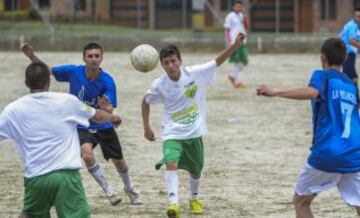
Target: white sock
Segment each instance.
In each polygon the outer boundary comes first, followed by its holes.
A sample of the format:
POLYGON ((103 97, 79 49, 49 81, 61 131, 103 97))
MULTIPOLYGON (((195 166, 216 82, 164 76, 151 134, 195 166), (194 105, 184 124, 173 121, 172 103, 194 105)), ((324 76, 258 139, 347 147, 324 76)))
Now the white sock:
POLYGON ((110 186, 109 186, 107 182, 102 174, 102 171, 100 165, 97 163, 95 163, 92 167, 88 168, 89 173, 91 174, 104 191, 108 196, 110 196, 114 193, 110 186))
POLYGON ((238 67, 237 65, 239 64, 234 64, 231 74, 231 75, 234 79, 235 83, 238 83, 239 79, 240 72, 238 67))
POLYGON ((234 79, 235 83, 240 83, 240 74, 241 72, 245 66, 243 63, 236 63, 238 64, 234 64, 232 72, 232 76, 234 79))
POLYGON ((118 171, 120 176, 122 180, 124 185, 124 189, 127 191, 132 191, 133 189, 133 185, 130 177, 129 170, 127 167, 124 171, 118 171))
POLYGON ((188 195, 188 199, 191 200, 196 199, 198 198, 199 190, 201 182, 201 177, 197 179, 195 179, 190 176, 189 182, 190 184, 190 190, 188 195))
POLYGON ((169 204, 178 204, 178 178, 177 171, 173 170, 173 171, 166 170, 165 175, 165 181, 168 194, 168 200, 169 204))

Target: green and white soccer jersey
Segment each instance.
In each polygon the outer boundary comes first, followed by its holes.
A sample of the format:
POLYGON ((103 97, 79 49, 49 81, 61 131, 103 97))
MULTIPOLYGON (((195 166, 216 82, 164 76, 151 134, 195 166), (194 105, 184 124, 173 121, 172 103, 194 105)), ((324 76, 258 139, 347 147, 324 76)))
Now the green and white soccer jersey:
MULTIPOLYGON (((235 41, 236 37, 239 33, 242 33, 246 35, 246 32, 244 24, 244 14, 240 12, 238 13, 237 13, 233 11, 226 16, 224 24, 224 28, 230 30, 230 39, 232 44, 235 41)), ((246 43, 246 38, 245 41, 242 43, 246 43)))
POLYGON ((145 101, 149 104, 160 103, 164 103, 165 109, 162 124, 162 138, 164 141, 170 139, 188 139, 200 137, 207 132, 206 121, 206 85, 214 81, 216 73, 216 62, 214 60, 204 64, 181 68, 181 75, 178 81, 171 80, 166 74, 155 80, 150 89, 145 96, 145 101))

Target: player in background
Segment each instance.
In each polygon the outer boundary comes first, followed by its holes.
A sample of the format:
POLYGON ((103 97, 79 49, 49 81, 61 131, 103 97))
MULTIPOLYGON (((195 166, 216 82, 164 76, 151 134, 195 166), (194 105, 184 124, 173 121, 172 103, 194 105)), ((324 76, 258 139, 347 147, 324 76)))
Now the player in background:
POLYGON ((356 7, 354 10, 353 19, 352 19, 344 25, 343 29, 342 30, 339 34, 339 36, 344 43, 345 43, 347 52, 347 57, 343 65, 343 72, 348 75, 348 77, 352 80, 358 90, 357 82, 358 84, 358 77, 356 69, 356 59, 358 51, 360 47, 360 32, 359 28, 360 22, 360 7, 356 7))
POLYGON ((346 48, 344 43, 340 39, 334 38, 329 38, 323 44, 321 50, 321 63, 324 70, 315 70, 312 75, 308 87, 278 91, 274 91, 264 84, 257 89, 257 94, 269 97, 279 97, 298 100, 311 100, 313 116, 313 137, 310 155, 303 170, 298 177, 295 187, 294 203, 296 212, 296 217, 301 218, 309 218, 313 216, 310 206, 315 197, 322 192, 336 186, 342 197, 347 204, 355 208, 359 216, 360 214, 360 121, 358 110, 359 102, 357 98, 357 90, 355 86, 348 76, 341 71, 341 67, 346 57, 346 48))
POLYGON ((203 207, 198 198, 204 155, 202 137, 207 131, 206 120, 206 86, 215 80, 216 71, 216 67, 221 65, 241 43, 244 39, 244 35, 240 33, 229 47, 225 49, 213 60, 204 64, 188 67, 183 67, 180 52, 176 46, 170 45, 163 48, 160 52, 160 59, 162 67, 166 73, 154 81, 150 89, 144 97, 142 104, 142 112, 145 138, 151 141, 155 141, 155 136, 149 122, 150 108, 150 104, 163 103, 165 108, 164 109, 162 136, 163 144, 163 159, 156 164, 156 169, 159 169, 162 165, 166 165, 165 180, 166 187, 168 194, 168 204, 167 213, 168 217, 175 218, 180 217, 180 210, 178 196, 178 180, 177 169, 183 169, 189 172, 190 176, 189 182, 190 188, 188 197, 191 210, 193 214, 202 214, 204 211, 203 207))
MULTIPOLYGON (((64 82, 69 82, 69 90, 70 94, 74 95, 81 101, 94 108, 100 108, 112 113, 113 109, 117 107, 117 98, 116 87, 112 77, 100 67, 103 57, 103 51, 100 45, 94 42, 86 44, 83 50, 83 60, 86 65, 64 65, 51 68, 51 71, 57 81, 64 82)), ((130 177, 129 169, 123 157, 122 149, 116 132, 113 127, 112 123, 106 123, 98 124, 90 121, 90 126, 86 127, 81 125, 78 126, 78 131, 81 147, 81 151, 83 159, 89 172, 105 192, 111 204, 115 205, 122 200, 108 183, 103 175, 100 165, 96 162, 93 151, 94 147, 99 143, 104 157, 107 160, 111 159, 117 170, 124 184, 124 190, 128 197, 131 204, 141 204, 139 192, 135 188, 130 177)), ((22 48, 25 55, 32 61, 41 61, 35 54, 31 45, 27 43, 22 48)))
POLYGON ((37 217, 50 217, 50 207, 55 206, 58 217, 90 217, 90 208, 87 202, 79 171, 81 167, 81 157, 79 140, 76 129, 78 124, 89 127, 89 119, 98 122, 113 122, 117 127, 121 122, 120 117, 101 110, 96 110, 82 103, 75 97, 66 93, 49 92, 50 80, 50 74, 48 66, 40 62, 35 62, 27 66, 25 73, 25 84, 30 89, 30 93, 9 104, 0 115, 0 140, 9 139, 14 140, 24 165, 25 174, 24 183, 25 189, 21 218, 37 217))
MULTIPOLYGON (((234 41, 238 33, 242 33, 246 36, 246 32, 249 28, 249 21, 247 17, 244 12, 244 6, 242 1, 238 0, 234 2, 232 9, 234 10, 226 16, 224 25, 225 31, 225 40, 227 46, 231 45, 234 41)), ((247 86, 241 82, 240 77, 241 72, 248 63, 248 49, 246 43, 246 38, 244 42, 238 47, 235 52, 233 52, 229 59, 229 63, 233 63, 233 68, 230 75, 228 77, 230 81, 234 88, 244 88, 247 86)))

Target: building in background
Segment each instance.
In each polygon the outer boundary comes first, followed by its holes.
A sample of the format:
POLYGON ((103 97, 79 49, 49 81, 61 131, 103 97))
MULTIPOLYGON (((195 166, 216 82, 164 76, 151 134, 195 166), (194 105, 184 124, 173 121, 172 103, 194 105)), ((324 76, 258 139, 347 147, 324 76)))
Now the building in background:
POLYGON ((31 8, 30 1, 28 0, 0 0, 0 18, 2 19, 6 19, 15 21, 17 19, 22 19, 20 20, 26 19, 29 15, 31 8))
MULTIPOLYGON (((200 11, 203 15, 203 21, 205 28, 222 28, 224 18, 231 9, 234 0, 32 0, 39 5, 41 13, 52 21, 59 22, 107 23, 121 26, 154 29, 162 29, 181 28, 186 29, 191 28, 195 25, 193 17, 196 7, 203 2, 205 5, 204 10, 200 11)), ((243 0, 251 23, 250 28, 252 32, 336 32, 352 17, 354 6, 360 4, 360 0, 243 0)), ((25 17, 31 10, 31 0, 0 0, 0 19, 5 18, 14 20, 18 17, 25 17)), ((199 14, 198 9, 195 13, 199 14)))

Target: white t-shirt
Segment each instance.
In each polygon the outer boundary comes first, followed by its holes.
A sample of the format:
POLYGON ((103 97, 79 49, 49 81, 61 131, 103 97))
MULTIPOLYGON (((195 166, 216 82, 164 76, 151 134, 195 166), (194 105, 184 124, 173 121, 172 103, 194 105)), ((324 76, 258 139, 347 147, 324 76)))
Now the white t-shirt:
POLYGON ((151 87, 147 92, 145 96, 145 100, 148 104, 163 103, 165 107, 162 124, 162 140, 173 139, 187 139, 199 137, 203 135, 207 132, 206 121, 206 85, 215 80, 216 72, 216 61, 214 60, 204 64, 182 68, 180 77, 178 81, 173 81, 165 74, 154 81, 151 87))
POLYGON ((0 116, 0 141, 9 138, 15 141, 17 149, 23 161, 25 169, 25 177, 30 178, 48 173, 55 170, 66 169, 77 169, 81 168, 81 161, 80 146, 76 126, 80 124, 85 126, 89 126, 89 118, 95 115, 95 110, 79 101, 76 97, 65 93, 43 92, 40 92, 27 95, 8 105, 4 110, 0 116))
MULTIPOLYGON (((242 33, 246 35, 246 31, 244 25, 244 14, 240 12, 238 13, 237 13, 233 11, 226 16, 224 26, 225 29, 229 29, 230 31, 230 39, 232 44, 235 40, 236 36, 240 33, 242 33)), ((244 43, 246 43, 246 39, 245 38, 244 43)))

